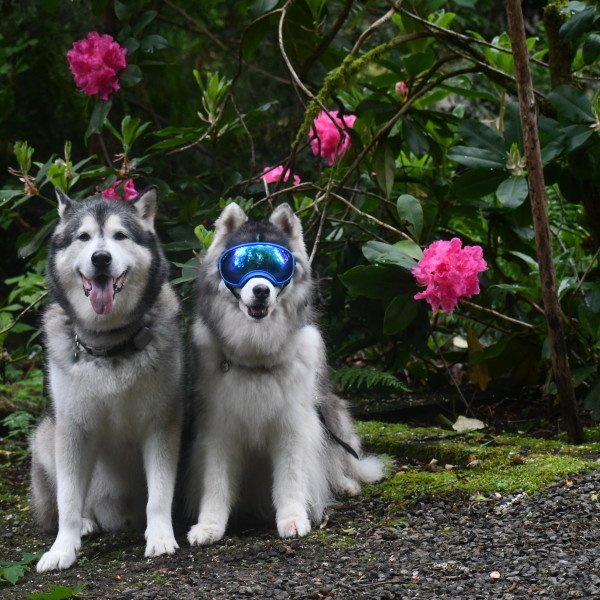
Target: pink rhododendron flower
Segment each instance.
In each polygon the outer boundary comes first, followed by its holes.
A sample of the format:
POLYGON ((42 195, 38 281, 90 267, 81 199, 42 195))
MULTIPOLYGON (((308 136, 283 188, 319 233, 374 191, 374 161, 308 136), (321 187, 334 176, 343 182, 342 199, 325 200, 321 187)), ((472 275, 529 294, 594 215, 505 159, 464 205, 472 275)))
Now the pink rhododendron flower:
POLYGON ((448 313, 452 312, 461 298, 467 298, 479 293, 478 273, 486 270, 487 265, 483 257, 483 252, 481 246, 466 246, 462 248, 462 241, 458 238, 454 238, 450 241, 436 241, 423 251, 423 257, 412 271, 419 284, 427 286, 426 290, 415 295, 414 299, 426 299, 434 310, 441 308, 448 313))
MULTIPOLYGON (((267 184, 272 183, 277 183, 280 179, 285 166, 280 165, 276 167, 272 167, 268 166, 264 167, 263 172, 262 178, 267 184)), ((299 176, 294 174, 293 179, 294 185, 297 185, 301 183, 301 180, 299 176)), ((290 176, 290 172, 288 169, 283 177, 283 181, 288 181, 290 176)))
POLYGON ((111 91, 119 91, 118 72, 127 67, 126 56, 127 50, 123 48, 109 35, 101 35, 96 32, 90 32, 86 38, 73 43, 72 49, 67 52, 67 59, 76 84, 84 93, 90 96, 97 94, 101 100, 107 100, 111 91))
POLYGON ((323 110, 314 121, 312 128, 311 146, 312 151, 315 156, 319 155, 325 158, 330 166, 348 149, 351 147, 350 137, 345 133, 341 133, 334 123, 334 119, 341 130, 352 128, 356 120, 356 116, 351 114, 338 117, 338 111, 330 111, 331 119, 323 110))
POLYGON ((396 83, 395 88, 396 93, 397 93, 401 96, 402 102, 404 102, 408 96, 409 93, 409 89, 407 85, 404 81, 400 81, 396 83))
POLYGON ((107 189, 101 190, 101 194, 104 199, 109 200, 130 201, 134 199, 138 196, 138 192, 135 187, 133 179, 128 179, 125 183, 122 189, 124 195, 121 195, 117 189, 122 182, 121 180, 118 180, 107 189))

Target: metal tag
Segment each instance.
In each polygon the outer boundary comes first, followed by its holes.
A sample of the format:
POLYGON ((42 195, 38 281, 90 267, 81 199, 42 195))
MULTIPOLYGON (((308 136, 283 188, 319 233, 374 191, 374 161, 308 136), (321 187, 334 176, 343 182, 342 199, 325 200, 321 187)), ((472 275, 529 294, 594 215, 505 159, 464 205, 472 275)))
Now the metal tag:
POLYGON ((133 344, 137 350, 141 350, 144 348, 152 341, 153 337, 152 331, 147 327, 143 327, 135 336, 133 339, 133 344))

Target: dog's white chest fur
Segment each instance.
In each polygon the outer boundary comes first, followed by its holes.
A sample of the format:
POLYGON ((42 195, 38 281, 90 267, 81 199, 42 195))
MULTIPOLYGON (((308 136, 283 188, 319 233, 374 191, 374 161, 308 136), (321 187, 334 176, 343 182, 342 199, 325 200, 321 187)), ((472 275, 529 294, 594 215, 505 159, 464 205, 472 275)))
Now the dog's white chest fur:
POLYGON ((272 427, 280 427, 282 419, 299 418, 314 405, 316 392, 317 370, 323 358, 323 344, 320 334, 313 326, 305 326, 290 337, 286 351, 279 354, 279 362, 265 365, 247 365, 237 364, 234 358, 225 356, 212 333, 199 319, 193 327, 194 342, 202 359, 199 364, 202 371, 201 379, 204 383, 206 397, 211 399, 206 406, 209 421, 215 419, 228 428, 237 437, 244 434, 247 442, 257 445, 264 445, 272 427))

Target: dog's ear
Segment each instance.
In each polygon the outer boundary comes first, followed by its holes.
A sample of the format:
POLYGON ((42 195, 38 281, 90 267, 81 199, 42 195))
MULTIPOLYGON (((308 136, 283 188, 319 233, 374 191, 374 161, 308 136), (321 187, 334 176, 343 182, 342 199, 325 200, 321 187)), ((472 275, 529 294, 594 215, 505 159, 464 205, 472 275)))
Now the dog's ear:
POLYGON ((302 241, 302 227, 300 219, 295 214, 289 204, 283 203, 274 210, 269 219, 271 223, 280 229, 294 241, 302 241))
POLYGON ((154 220, 157 212, 158 202, 158 193, 156 187, 153 186, 141 191, 137 198, 133 199, 132 203, 136 210, 139 216, 152 231, 154 228, 154 220))
POLYGON ((59 187, 55 187, 55 194, 58 201, 58 213, 61 220, 63 220, 72 209, 72 201, 59 187))
POLYGON ((229 203, 223 210, 215 223, 215 235, 226 235, 234 231, 247 221, 247 216, 241 207, 235 203, 229 203))

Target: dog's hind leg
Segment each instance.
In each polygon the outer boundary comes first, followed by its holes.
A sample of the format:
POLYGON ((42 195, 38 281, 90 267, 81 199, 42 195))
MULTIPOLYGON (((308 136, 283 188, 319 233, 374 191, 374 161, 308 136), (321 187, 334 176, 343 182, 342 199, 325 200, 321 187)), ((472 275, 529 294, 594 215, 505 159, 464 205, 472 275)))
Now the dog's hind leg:
POLYGON ((56 531, 58 524, 58 512, 56 494, 56 471, 54 455, 54 424, 52 418, 47 415, 42 420, 33 433, 31 440, 31 450, 32 454, 30 499, 33 515, 40 528, 46 531, 56 531))

